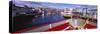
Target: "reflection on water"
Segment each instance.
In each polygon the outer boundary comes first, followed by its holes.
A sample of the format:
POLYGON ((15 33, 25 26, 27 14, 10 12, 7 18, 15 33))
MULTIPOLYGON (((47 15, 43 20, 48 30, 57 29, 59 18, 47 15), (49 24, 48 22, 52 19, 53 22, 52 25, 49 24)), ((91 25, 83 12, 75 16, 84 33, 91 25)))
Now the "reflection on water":
POLYGON ((40 16, 33 19, 33 24, 37 25, 35 26, 46 24, 52 23, 60 20, 63 20, 64 18, 62 15, 58 14, 48 14, 50 15, 40 16))

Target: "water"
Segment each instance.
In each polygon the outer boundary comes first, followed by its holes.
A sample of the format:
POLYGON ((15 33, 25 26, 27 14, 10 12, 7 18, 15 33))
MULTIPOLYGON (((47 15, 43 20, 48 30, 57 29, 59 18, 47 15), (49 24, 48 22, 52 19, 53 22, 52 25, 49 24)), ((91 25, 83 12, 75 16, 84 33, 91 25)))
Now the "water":
POLYGON ((33 20, 33 24, 36 24, 36 26, 41 25, 52 23, 60 20, 64 20, 64 17, 62 15, 58 14, 50 14, 48 15, 37 17, 34 19, 33 20))

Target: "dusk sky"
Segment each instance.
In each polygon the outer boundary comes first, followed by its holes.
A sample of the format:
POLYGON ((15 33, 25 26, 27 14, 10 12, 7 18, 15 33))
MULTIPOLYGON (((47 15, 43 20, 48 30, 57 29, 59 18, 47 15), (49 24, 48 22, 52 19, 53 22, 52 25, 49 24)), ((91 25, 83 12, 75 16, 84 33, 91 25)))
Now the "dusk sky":
POLYGON ((58 3, 52 3, 42 2, 38 2, 26 1, 13 1, 15 5, 20 6, 24 7, 22 6, 27 5, 29 7, 44 7, 57 8, 63 9, 66 8, 87 8, 92 9, 96 9, 98 7, 95 5, 86 5, 74 4, 70 4, 58 3))

